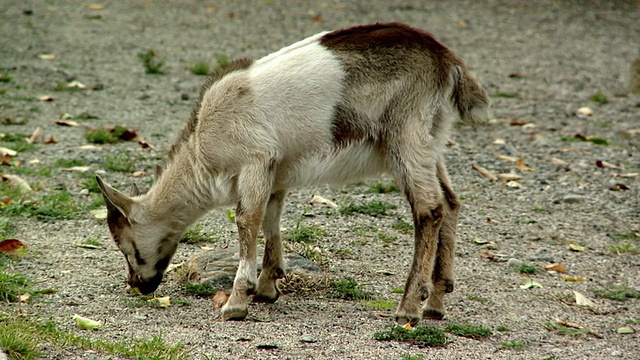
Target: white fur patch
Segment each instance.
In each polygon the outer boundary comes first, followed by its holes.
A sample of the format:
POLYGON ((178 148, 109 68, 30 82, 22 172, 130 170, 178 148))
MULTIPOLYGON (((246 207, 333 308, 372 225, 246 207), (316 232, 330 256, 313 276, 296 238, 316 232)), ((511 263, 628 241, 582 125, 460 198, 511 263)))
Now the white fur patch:
POLYGON ((242 259, 239 261, 239 265, 234 282, 234 284, 240 281, 245 281, 257 285, 257 264, 255 259, 249 260, 242 259))

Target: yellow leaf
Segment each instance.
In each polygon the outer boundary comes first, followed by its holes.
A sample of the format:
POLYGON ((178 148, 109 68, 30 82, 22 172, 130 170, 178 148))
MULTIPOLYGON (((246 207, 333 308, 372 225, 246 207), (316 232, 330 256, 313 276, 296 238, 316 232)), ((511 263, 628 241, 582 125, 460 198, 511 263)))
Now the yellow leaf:
POLYGON ((19 298, 20 302, 24 302, 28 301, 28 300, 31 296, 31 294, 30 293, 26 293, 21 295, 20 296, 19 298))
POLYGON ((402 326, 403 328, 409 331, 412 331, 413 329, 413 328, 409 322, 402 326))
POLYGON ((627 326, 625 327, 621 327, 617 329, 617 333, 620 334, 632 334, 636 331, 632 328, 627 326))
POLYGON ((534 171, 534 169, 526 166, 524 164, 524 157, 522 156, 520 156, 516 165, 516 168, 522 171, 526 171, 529 172, 534 171))
POLYGON ((565 273, 567 272, 565 266, 559 263, 553 263, 545 266, 545 269, 548 271, 553 271, 561 273, 565 273))
POLYGON ((566 276, 562 279, 565 281, 570 282, 578 282, 585 281, 588 279, 585 277, 574 277, 566 276))
POLYGON ((577 244, 572 241, 570 241, 569 244, 570 249, 574 251, 583 252, 585 251, 585 247, 577 244))
POLYGON ((592 301, 582 294, 576 291, 573 291, 575 295, 577 305, 582 306, 593 308, 595 305, 592 301))
POLYGON ((157 298, 155 297, 146 301, 151 302, 152 302, 156 303, 159 307, 166 308, 170 306, 170 297, 168 296, 164 296, 166 297, 157 298))

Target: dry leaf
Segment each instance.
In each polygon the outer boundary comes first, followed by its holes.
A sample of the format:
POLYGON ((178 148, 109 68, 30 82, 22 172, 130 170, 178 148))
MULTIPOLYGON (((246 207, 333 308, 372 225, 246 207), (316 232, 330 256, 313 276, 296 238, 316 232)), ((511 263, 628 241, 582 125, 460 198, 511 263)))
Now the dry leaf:
POLYGON ((31 294, 29 293, 25 293, 19 296, 19 301, 22 302, 27 302, 31 296, 31 294))
POLYGON ((54 144, 58 143, 57 139, 52 135, 49 139, 45 140, 43 139, 44 144, 54 144))
POLYGON ((579 282, 589 280, 585 277, 574 277, 567 276, 563 277, 563 280, 569 282, 579 282))
POLYGON ((0 165, 8 166, 12 166, 11 160, 13 156, 5 155, 0 154, 0 165))
POLYGON ((95 321, 85 317, 80 316, 76 314, 74 316, 73 314, 73 319, 81 329, 90 330, 98 329, 99 328, 103 326, 103 322, 101 321, 95 321))
POLYGON ((522 156, 521 155, 518 161, 517 160, 516 168, 522 171, 526 171, 530 172, 535 170, 534 169, 526 166, 524 164, 524 157, 522 156))
POLYGON ((595 307, 595 305, 592 301, 582 294, 576 291, 573 291, 575 295, 576 303, 577 305, 591 308, 595 307))
POLYGON ((44 95, 37 98, 40 101, 46 102, 50 102, 54 101, 54 98, 52 96, 46 95, 44 95))
POLYGON ((104 7, 104 5, 92 3, 87 5, 86 8, 90 10, 102 10, 104 7))
POLYGON ((513 188, 517 188, 519 189, 523 187, 519 182, 515 181, 508 181, 506 185, 509 187, 513 188))
POLYGON ((497 178, 503 181, 510 181, 517 180, 521 178, 519 175, 510 173, 504 173, 502 174, 496 174, 497 178))
POLYGON ((613 191, 628 190, 630 189, 626 184, 622 183, 616 183, 615 185, 609 188, 609 190, 613 191))
POLYGON ((483 176, 493 181, 497 180, 498 179, 495 174, 485 168, 475 164, 472 164, 472 168, 477 171, 483 176))
POLYGON ((87 87, 84 84, 76 80, 70 81, 67 85, 68 88, 73 88, 84 89, 87 87))
POLYGON ((530 278, 523 278, 522 284, 520 286, 521 289, 540 288, 542 288, 542 285, 538 282, 530 278))
POLYGON ((43 137, 42 133, 42 129, 39 127, 37 127, 33 132, 30 137, 25 139, 26 142, 30 144, 34 144, 38 142, 43 137))
POLYGON ((518 160, 515 158, 510 156, 504 155, 498 153, 494 153, 494 156, 499 159, 502 160, 514 163, 518 160))
POLYGON ((7 254, 14 254, 25 251, 25 248, 22 242, 16 239, 6 239, 8 240, 4 240, 0 241, 0 253, 7 254))
POLYGON ((139 140, 138 143, 141 147, 143 149, 153 149, 154 147, 147 142, 143 140, 139 140))
POLYGON ((164 296, 166 297, 157 298, 155 297, 146 301, 156 303, 159 307, 166 308, 170 306, 170 296, 164 296))
POLYGON ((90 166, 77 166, 73 167, 59 169, 62 171, 75 172, 86 172, 90 170, 90 166))
POLYGON ((9 156, 13 157, 17 155, 18 153, 17 151, 7 148, 4 147, 0 147, 0 156, 9 156))
POLYGON ((572 241, 568 241, 570 242, 568 243, 571 250, 580 252, 584 252, 586 250, 585 247, 577 244, 572 241))
POLYGON ((69 120, 51 120, 56 124, 62 126, 66 126, 75 127, 79 126, 79 123, 69 120))
POLYGON ((565 161, 554 157, 550 157, 549 160, 551 163, 556 165, 563 166, 568 166, 569 164, 569 163, 565 161))
POLYGON ((553 271, 561 273, 566 273, 567 271, 565 266, 559 263, 553 263, 545 266, 545 270, 549 271, 553 271))
POLYGON ((619 334, 631 334, 635 333, 635 331, 632 327, 626 326, 624 327, 622 327, 618 328, 616 332, 619 334))
POLYGON ((576 116, 580 118, 585 119, 591 117, 593 114, 593 110, 588 107, 582 107, 577 110, 576 111, 576 116))
POLYGON ((56 55, 54 54, 46 53, 42 53, 44 54, 40 54, 37 56, 41 59, 48 60, 52 60, 56 58, 56 55))
POLYGON ((219 289, 213 297, 213 307, 216 308, 221 308, 226 302, 228 298, 227 294, 223 291, 219 289))
POLYGON ((92 151, 99 151, 103 150, 103 148, 99 146, 93 145, 85 145, 77 147, 79 150, 92 151))
POLYGON ((615 165, 602 160, 596 160, 596 166, 600 168, 607 168, 618 169, 619 167, 615 165))
POLYGON ((623 173, 625 174, 612 173, 612 177, 630 178, 634 178, 640 176, 640 173, 623 173))
POLYGON ((626 131, 625 132, 630 135, 636 135, 640 134, 640 128, 636 129, 630 129, 626 131))
POLYGON ((135 177, 140 177, 144 175, 144 171, 136 171, 132 173, 132 176, 135 177))
POLYGON ((11 185, 19 188, 23 191, 28 191, 26 192, 32 191, 32 189, 28 183, 27 181, 16 175, 8 174, 3 174, 2 176, 2 180, 4 181, 8 181, 11 185))
POLYGON ((497 139, 493 141, 493 144, 498 145, 505 145, 506 143, 507 142, 503 139, 497 139))
POLYGON ((311 204, 320 204, 325 205, 331 208, 338 208, 338 205, 332 201, 323 197, 318 195, 314 195, 311 201, 311 204))
POLYGON ((521 126, 531 123, 529 122, 524 120, 514 119, 512 120, 510 120, 509 124, 512 126, 521 126))

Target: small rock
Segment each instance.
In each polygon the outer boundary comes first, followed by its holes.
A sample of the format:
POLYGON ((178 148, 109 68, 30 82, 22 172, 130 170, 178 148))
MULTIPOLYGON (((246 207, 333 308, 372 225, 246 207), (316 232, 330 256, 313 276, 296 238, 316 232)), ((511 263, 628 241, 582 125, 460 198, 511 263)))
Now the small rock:
POLYGON ((623 355, 622 351, 618 350, 614 350, 611 352, 611 356, 614 357, 619 357, 623 355))
POLYGON ((523 261, 516 258, 510 258, 507 262, 507 268, 510 270, 515 270, 520 268, 524 263, 523 261))
POLYGON ((545 261, 554 262, 554 257, 550 250, 551 249, 549 249, 545 247, 541 247, 536 250, 530 257, 529 255, 529 260, 536 261, 545 261))
POLYGON ((562 198, 562 202, 570 204, 580 203, 584 201, 586 198, 585 196, 574 194, 571 194, 567 195, 562 198))

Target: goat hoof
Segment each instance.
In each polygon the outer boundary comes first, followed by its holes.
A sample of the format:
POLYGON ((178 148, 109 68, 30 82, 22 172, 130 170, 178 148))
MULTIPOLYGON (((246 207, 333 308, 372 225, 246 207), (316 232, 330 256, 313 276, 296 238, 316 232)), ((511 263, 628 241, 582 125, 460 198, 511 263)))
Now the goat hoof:
POLYGON ((264 294, 258 293, 254 295, 252 301, 255 303, 275 303, 279 298, 280 294, 277 290, 275 294, 276 295, 264 294))
POLYGON ((222 317, 224 321, 240 321, 244 320, 247 316, 248 315, 248 311, 247 307, 223 307, 222 310, 222 317))

